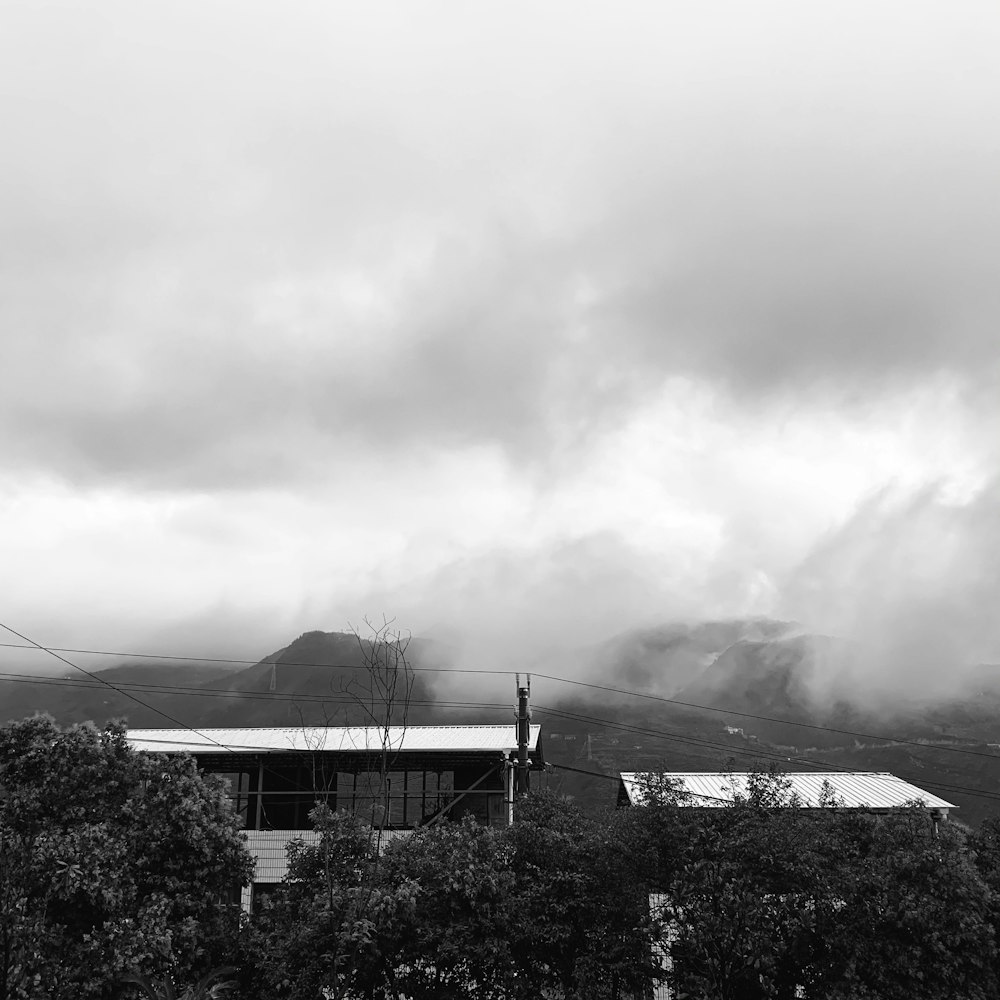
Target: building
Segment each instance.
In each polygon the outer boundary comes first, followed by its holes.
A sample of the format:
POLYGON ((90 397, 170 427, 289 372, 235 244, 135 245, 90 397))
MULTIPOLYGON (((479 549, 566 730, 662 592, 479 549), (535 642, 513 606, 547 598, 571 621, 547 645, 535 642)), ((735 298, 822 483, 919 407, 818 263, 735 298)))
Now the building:
MULTIPOLYGON (((840 772, 781 773, 779 777, 792 802, 800 808, 834 807, 882 812, 918 803, 942 819, 957 806, 887 772, 840 772)), ((645 803, 649 784, 673 785, 682 793, 678 802, 680 806, 709 808, 729 805, 738 797, 746 797, 752 776, 749 772, 685 772, 657 774, 650 776, 639 773, 620 773, 618 806, 640 805, 645 803)))
MULTIPOLYGON (((515 725, 488 725, 386 727, 330 727, 130 730, 128 743, 138 751, 192 754, 203 772, 223 777, 235 812, 241 817, 250 849, 256 860, 253 891, 263 893, 287 875, 286 846, 293 839, 315 840, 308 814, 319 800, 336 810, 347 809, 390 838, 422 826, 470 815, 486 825, 504 826, 511 822, 518 746, 515 725)), ((544 767, 539 725, 528 726, 527 749, 532 770, 544 767)), ((245 908, 252 902, 250 887, 242 894, 245 908)))

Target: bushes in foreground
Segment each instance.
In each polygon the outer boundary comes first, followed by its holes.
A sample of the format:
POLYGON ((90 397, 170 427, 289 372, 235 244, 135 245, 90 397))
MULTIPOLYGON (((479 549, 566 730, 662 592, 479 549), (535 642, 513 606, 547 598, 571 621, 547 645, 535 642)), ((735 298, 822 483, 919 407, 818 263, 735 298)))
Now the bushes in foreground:
POLYGON ((62 730, 47 717, 38 717, 0 730, 0 1000, 103 1000, 121 995, 128 974, 193 983, 232 956, 239 916, 220 902, 234 886, 251 878, 252 864, 236 819, 220 788, 200 776, 191 757, 137 753, 128 746, 122 724, 100 730, 89 724, 62 730))
POLYGON ((317 847, 293 847, 290 877, 251 920, 244 938, 241 987, 245 1000, 330 997, 408 998, 645 998, 656 981, 669 981, 677 996, 749 1000, 764 998, 984 998, 996 996, 997 859, 986 833, 970 841, 956 824, 935 825, 923 809, 908 809, 880 816, 834 809, 811 811, 780 807, 781 778, 761 778, 762 792, 725 809, 695 810, 664 803, 593 818, 544 793, 525 800, 511 829, 493 830, 467 823, 429 828, 396 842, 379 858, 354 818, 320 810, 316 818, 324 837, 317 847), (674 959, 669 969, 655 959, 668 950, 674 959))
POLYGON ((251 861, 221 788, 201 778, 190 758, 133 753, 120 726, 60 728, 40 717, 0 732, 0 1000, 108 1000, 145 994, 194 998, 224 995, 220 966, 234 965, 232 995, 251 1000, 476 998, 480 1000, 617 1000, 647 996, 657 981, 668 981, 678 997, 747 1000, 804 996, 832 1000, 979 1000, 998 995, 997 929, 1000 924, 1000 824, 989 822, 975 835, 947 822, 938 828, 922 808, 883 814, 790 808, 781 775, 759 775, 748 796, 723 809, 678 808, 669 787, 649 805, 593 818, 550 794, 521 800, 509 830, 445 822, 396 841, 381 855, 356 818, 317 807, 318 845, 292 844, 289 877, 240 928, 239 908, 222 901, 233 886, 250 878, 251 861))

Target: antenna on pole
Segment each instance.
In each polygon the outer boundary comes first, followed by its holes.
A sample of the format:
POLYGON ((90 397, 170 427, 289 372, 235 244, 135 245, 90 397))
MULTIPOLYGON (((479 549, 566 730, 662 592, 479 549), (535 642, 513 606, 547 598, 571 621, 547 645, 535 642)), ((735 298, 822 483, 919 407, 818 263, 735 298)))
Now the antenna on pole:
POLYGON ((516 726, 518 753, 518 759, 516 767, 516 794, 526 794, 529 790, 529 769, 528 752, 530 711, 529 707, 530 689, 530 675, 527 675, 527 686, 520 686, 520 674, 516 675, 517 685, 518 705, 516 726))

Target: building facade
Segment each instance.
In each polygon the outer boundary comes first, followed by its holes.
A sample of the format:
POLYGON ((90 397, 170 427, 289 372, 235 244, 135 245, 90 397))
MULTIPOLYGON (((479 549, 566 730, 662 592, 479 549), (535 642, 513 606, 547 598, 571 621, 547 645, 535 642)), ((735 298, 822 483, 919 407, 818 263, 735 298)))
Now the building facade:
MULTIPOLYGON (((243 903, 249 909, 253 891, 261 895, 287 875, 286 848, 291 839, 316 840, 308 814, 320 801, 334 810, 347 810, 378 831, 384 842, 421 826, 471 816, 484 825, 505 826, 511 822, 518 748, 515 725, 494 726, 332 727, 130 730, 128 743, 138 751, 192 754, 203 773, 217 775, 225 782, 234 812, 240 817, 256 864, 253 887, 244 890, 243 903)), ((539 725, 528 728, 527 750, 531 769, 544 767, 539 725)))

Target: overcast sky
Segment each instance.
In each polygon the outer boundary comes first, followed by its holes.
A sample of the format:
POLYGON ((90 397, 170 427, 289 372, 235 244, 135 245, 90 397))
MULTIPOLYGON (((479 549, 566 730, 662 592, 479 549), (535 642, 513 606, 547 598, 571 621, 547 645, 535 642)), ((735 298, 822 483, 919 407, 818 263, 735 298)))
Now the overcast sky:
POLYGON ((592 640, 637 624, 724 615, 770 615, 883 644, 886 657, 923 651, 975 659, 1000 654, 1000 377, 1000 10, 995 3, 465 3, 47 2, 7 0, 0 11, 0 538, 3 620, 45 643, 259 656, 307 629, 336 630, 364 615, 390 614, 418 634, 469 628, 488 638, 468 655, 487 661, 497 638, 514 633, 536 643, 592 640))

